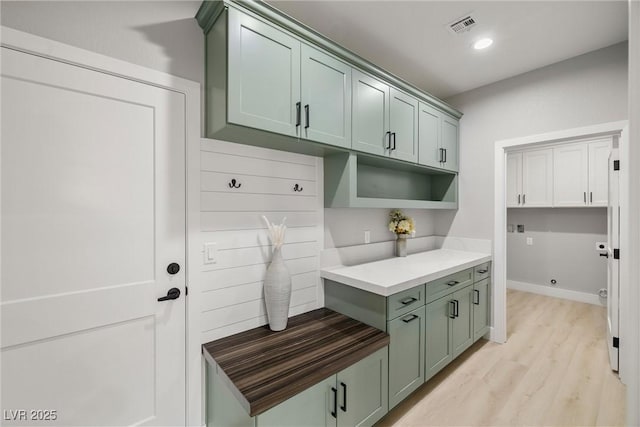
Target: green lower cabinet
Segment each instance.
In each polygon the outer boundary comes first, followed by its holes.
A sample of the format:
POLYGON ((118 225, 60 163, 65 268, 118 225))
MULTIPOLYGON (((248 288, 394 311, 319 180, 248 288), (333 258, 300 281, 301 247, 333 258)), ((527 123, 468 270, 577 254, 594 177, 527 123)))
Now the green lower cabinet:
POLYGON ((453 360, 453 347, 451 343, 452 335, 452 319, 450 317, 454 315, 453 304, 453 297, 450 295, 431 302, 426 305, 426 329, 425 352, 425 381, 432 377, 450 362, 453 360))
POLYGON ((425 361, 424 354, 425 348, 424 344, 425 338, 425 307, 423 306, 402 316, 387 322, 387 332, 390 336, 389 355, 389 409, 393 408, 417 388, 424 383, 424 375, 425 361))
POLYGON ((489 320, 490 312, 490 279, 488 278, 475 283, 473 287, 473 309, 474 341, 476 341, 489 331, 490 319, 489 320))
POLYGON ((455 358, 473 344, 473 286, 469 286, 451 294, 455 304, 455 317, 451 319, 452 323, 451 331, 452 335, 453 357, 455 358))
POLYGON ((335 388, 336 382, 336 375, 332 376, 310 388, 261 414, 256 417, 256 427, 299 427, 303 426, 314 427, 335 427, 336 423, 336 419, 331 415, 331 410, 333 403, 333 396, 332 387, 335 388))
POLYGON ((353 365, 337 374, 337 427, 371 426, 388 412, 388 348, 384 347, 353 365))

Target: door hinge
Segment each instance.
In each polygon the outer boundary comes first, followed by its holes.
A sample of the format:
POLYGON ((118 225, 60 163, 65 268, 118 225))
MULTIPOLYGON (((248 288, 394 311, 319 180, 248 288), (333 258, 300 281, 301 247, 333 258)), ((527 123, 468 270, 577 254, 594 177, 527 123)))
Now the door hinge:
POLYGON ((613 252, 613 258, 617 260, 619 259, 620 254, 620 250, 618 249, 614 249, 613 252))
POLYGON ((619 348, 619 337, 613 337, 613 347, 615 348, 619 348))
POLYGON ((188 286, 185 286, 185 296, 189 295, 188 294, 188 286))
POLYGON ((614 171, 618 171, 620 167, 620 161, 618 160, 614 160, 613 163, 613 169, 614 171))

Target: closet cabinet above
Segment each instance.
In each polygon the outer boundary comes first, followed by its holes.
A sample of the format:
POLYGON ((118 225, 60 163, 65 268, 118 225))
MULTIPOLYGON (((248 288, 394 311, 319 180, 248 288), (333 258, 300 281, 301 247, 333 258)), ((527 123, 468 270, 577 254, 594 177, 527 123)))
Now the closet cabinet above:
POLYGON ((553 170, 552 149, 540 149, 516 153, 508 153, 507 158, 507 207, 551 207, 553 203, 553 170))
MULTIPOLYGON (((418 174, 449 174, 442 181, 457 186, 458 121, 462 114, 445 103, 397 78, 290 18, 268 4, 260 1, 226 0, 203 2, 196 17, 205 34, 206 48, 206 137, 325 157, 340 154, 353 154, 379 157, 383 163, 375 165, 391 176, 398 167, 391 163, 387 167, 384 162, 403 162, 411 167, 423 168, 418 174), (436 114, 437 124, 426 122, 423 129, 420 123, 420 107, 436 114)), ((436 182, 436 198, 430 198, 431 188, 420 190, 421 182, 411 183, 407 193, 418 192, 416 203, 402 195, 367 197, 367 207, 386 207, 370 199, 385 200, 391 198, 407 200, 403 207, 427 207, 456 208, 457 189, 439 195, 440 182, 436 182)))

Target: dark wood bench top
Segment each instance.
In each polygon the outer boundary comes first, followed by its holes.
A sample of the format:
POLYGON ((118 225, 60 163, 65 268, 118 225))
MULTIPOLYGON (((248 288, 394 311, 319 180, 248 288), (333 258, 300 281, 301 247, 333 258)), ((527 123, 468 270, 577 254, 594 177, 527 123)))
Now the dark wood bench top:
POLYGON ((251 416, 258 415, 349 366, 389 344, 389 336, 384 332, 326 308, 322 308, 289 318, 287 330, 279 332, 272 332, 267 325, 223 338, 203 345, 203 352, 208 362, 220 368, 218 373, 251 416))

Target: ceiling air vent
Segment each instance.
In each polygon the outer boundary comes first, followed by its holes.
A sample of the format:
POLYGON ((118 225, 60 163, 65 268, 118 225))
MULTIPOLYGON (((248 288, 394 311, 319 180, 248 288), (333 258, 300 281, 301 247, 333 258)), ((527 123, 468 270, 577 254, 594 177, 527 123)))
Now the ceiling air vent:
POLYGON ((477 24, 476 19, 470 14, 465 15, 448 24, 449 31, 455 34, 460 34, 470 30, 477 24))

